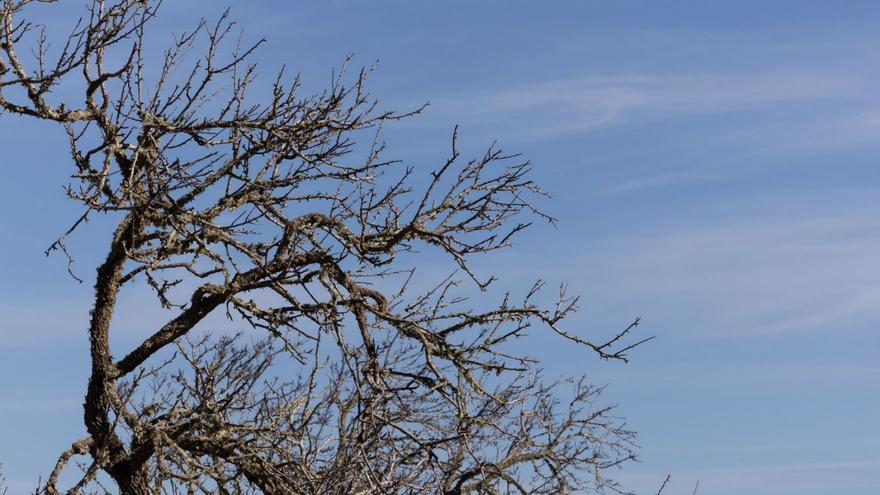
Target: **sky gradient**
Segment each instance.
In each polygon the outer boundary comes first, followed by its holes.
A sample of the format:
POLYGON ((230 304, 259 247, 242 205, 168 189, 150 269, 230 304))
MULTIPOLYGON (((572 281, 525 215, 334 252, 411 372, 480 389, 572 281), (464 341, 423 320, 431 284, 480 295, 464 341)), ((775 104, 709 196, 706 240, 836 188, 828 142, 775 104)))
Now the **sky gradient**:
MULTIPOLYGON (((699 480, 701 493, 719 495, 864 495, 880 493, 880 288, 880 69, 876 54, 880 36, 880 3, 799 1, 676 2, 570 2, 482 1, 417 2, 387 1, 232 2, 232 14, 249 37, 269 39, 256 56, 267 76, 283 65, 302 74, 307 88, 319 89, 349 52, 360 66, 380 61, 369 88, 387 107, 405 109, 431 102, 424 115, 386 129, 389 154, 418 166, 431 167, 445 156, 453 124, 460 125, 462 152, 476 155, 494 140, 533 161, 535 179, 555 196, 541 205, 559 220, 558 228, 536 224, 511 250, 484 260, 483 273, 504 272, 504 283, 520 286, 540 277, 553 284, 566 281, 584 304, 570 325, 605 335, 641 315, 640 333, 658 337, 632 353, 630 364, 603 362, 548 335, 533 335, 533 353, 546 358, 548 373, 586 374, 607 387, 605 396, 640 434, 640 461, 618 473, 624 487, 653 494, 667 473, 673 476, 665 494, 690 494, 699 480)), ((43 251, 78 215, 61 190, 71 169, 60 128, 6 115, 0 118, 0 166, 0 232, 0 389, 0 456, 13 494, 32 488, 60 451, 82 431, 80 412, 87 370, 88 287, 68 278, 61 256, 43 257, 43 251)), ((192 26, 202 15, 217 15, 203 3, 189 0, 167 5, 154 30, 156 41, 192 26)), ((78 267, 88 280, 105 244, 106 226, 96 221, 71 241, 78 267)), ((141 318, 127 316, 118 325, 120 348, 149 329, 141 318)), ((52 10, 41 7, 50 20, 75 15, 78 2, 52 10)), ((123 314, 141 314, 137 292, 122 296, 123 314)))

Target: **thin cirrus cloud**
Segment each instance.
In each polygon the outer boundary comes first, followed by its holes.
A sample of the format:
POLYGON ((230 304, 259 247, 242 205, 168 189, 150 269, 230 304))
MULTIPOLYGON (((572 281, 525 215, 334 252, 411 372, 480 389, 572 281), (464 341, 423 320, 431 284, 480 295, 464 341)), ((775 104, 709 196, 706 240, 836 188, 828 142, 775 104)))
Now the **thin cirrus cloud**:
POLYGON ((584 249, 590 256, 571 262, 581 268, 584 279, 612 281, 603 285, 601 293, 592 293, 587 286, 586 298, 601 305, 604 293, 627 294, 642 302, 641 311, 652 320, 678 321, 682 308, 687 308, 687 336, 702 338, 748 338, 856 327, 880 316, 880 267, 876 262, 876 254, 880 248, 880 216, 871 211, 847 211, 816 217, 805 216, 797 219, 771 218, 745 218, 723 225, 706 225, 670 232, 661 232, 622 242, 593 243, 584 249))
POLYGON ((856 97, 863 93, 861 79, 808 71, 768 71, 748 74, 638 74, 590 76, 542 81, 479 93, 466 97, 443 99, 434 102, 438 119, 447 115, 470 121, 495 125, 506 123, 517 128, 513 131, 527 137, 538 138, 617 125, 647 122, 750 109, 792 101, 856 97))
POLYGON ((718 181, 752 172, 771 163, 773 167, 784 167, 812 154, 835 152, 861 146, 873 146, 880 134, 880 102, 868 82, 873 78, 867 69, 847 72, 802 69, 732 72, 594 75, 548 80, 435 100, 424 119, 416 119, 413 124, 432 126, 458 120, 471 130, 504 136, 505 142, 537 142, 549 139, 587 139, 598 130, 620 129, 638 141, 638 146, 609 149, 601 142, 586 141, 593 163, 619 162, 622 170, 632 170, 610 183, 598 185, 597 193, 608 195, 718 181), (684 125, 676 135, 668 135, 666 124, 684 125))
POLYGON ((781 171, 796 168, 803 160, 819 156, 829 156, 861 149, 876 149, 880 135, 880 123, 874 110, 842 110, 834 114, 817 113, 805 119, 793 118, 789 121, 741 123, 730 128, 717 129, 711 137, 694 133, 693 139, 675 144, 646 145, 630 152, 632 161, 654 163, 661 157, 665 170, 638 171, 631 177, 599 188, 596 192, 603 195, 630 194, 648 190, 717 182, 769 169, 781 171))

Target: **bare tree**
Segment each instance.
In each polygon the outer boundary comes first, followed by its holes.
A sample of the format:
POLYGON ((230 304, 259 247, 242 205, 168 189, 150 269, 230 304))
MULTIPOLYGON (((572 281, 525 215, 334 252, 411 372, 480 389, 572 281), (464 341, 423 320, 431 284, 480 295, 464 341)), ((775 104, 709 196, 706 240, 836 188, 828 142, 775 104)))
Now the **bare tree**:
POLYGON ((483 301, 497 286, 472 265, 479 256, 504 247, 535 218, 553 221, 532 204, 543 193, 529 178, 529 165, 493 146, 473 160, 461 160, 453 133, 450 153, 431 172, 386 159, 379 130, 384 123, 417 114, 385 111, 365 91, 366 72, 339 71, 323 93, 301 96, 299 78, 280 73, 264 91, 249 91, 259 84, 251 56, 261 43, 242 44, 227 13, 176 36, 158 64, 149 64, 146 37, 159 5, 145 0, 94 1, 63 41, 50 44, 45 28, 30 20, 34 6, 52 1, 0 0, 0 112, 55 122, 66 131, 74 169, 66 194, 83 209, 76 223, 48 248, 68 255, 67 237, 97 214, 117 223, 96 276, 89 329, 91 370, 82 413, 88 435, 64 451, 40 488, 43 493, 263 493, 268 494, 567 493, 618 488, 605 471, 633 458, 633 433, 596 400, 600 390, 578 378, 546 383, 537 361, 516 352, 512 344, 536 326, 606 358, 625 360, 632 325, 600 342, 562 328, 563 319, 575 310, 577 300, 560 291, 546 307, 542 282, 523 291, 498 294, 494 305, 483 301), (111 357, 109 340, 121 290, 147 283, 171 318, 118 360, 111 357), (428 249, 452 262, 457 275, 426 285, 412 266, 428 249), (205 326, 204 320, 214 312, 249 330, 235 335, 205 326), (464 297, 480 289, 478 302, 464 297))

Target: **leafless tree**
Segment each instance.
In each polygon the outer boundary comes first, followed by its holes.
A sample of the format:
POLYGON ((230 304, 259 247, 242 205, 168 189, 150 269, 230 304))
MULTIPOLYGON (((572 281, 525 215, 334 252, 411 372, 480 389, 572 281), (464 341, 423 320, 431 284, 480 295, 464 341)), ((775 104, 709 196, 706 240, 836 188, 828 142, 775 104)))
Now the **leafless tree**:
POLYGON ((43 493, 171 493, 360 494, 565 493, 619 489, 605 471, 633 458, 633 432, 596 400, 600 390, 577 378, 547 383, 538 364, 513 346, 534 326, 607 359, 625 360, 632 325, 599 341, 562 327, 578 300, 562 291, 547 298, 540 282, 521 293, 499 293, 494 304, 484 302, 498 286, 472 266, 479 256, 504 247, 535 218, 553 221, 532 204, 543 192, 529 179, 529 165, 493 146, 472 161, 460 158, 454 132, 450 152, 430 171, 385 158, 380 126, 416 113, 385 111, 365 90, 366 71, 339 70, 323 93, 301 96, 299 78, 281 73, 262 91, 250 57, 262 42, 244 44, 226 13, 177 36, 154 65, 146 41, 159 4, 143 0, 94 1, 64 39, 50 43, 46 28, 34 20, 48 0, 0 0, 0 113, 53 121, 66 131, 73 167, 67 194, 82 209, 77 221, 48 248, 68 256, 67 237, 98 214, 117 222, 103 262, 97 268, 89 328, 91 369, 82 412, 88 435, 63 452, 39 489, 43 493), (109 343, 120 292, 136 284, 147 284, 169 314, 169 320, 118 360, 111 356, 109 343), (454 275, 427 285, 413 268, 422 250, 451 261, 454 275), (217 312, 248 331, 234 334, 204 325, 210 314, 217 312))
POLYGON ((8 489, 5 485, 6 479, 5 475, 3 473, 3 467, 4 466, 0 465, 0 495, 5 495, 8 493, 8 489))

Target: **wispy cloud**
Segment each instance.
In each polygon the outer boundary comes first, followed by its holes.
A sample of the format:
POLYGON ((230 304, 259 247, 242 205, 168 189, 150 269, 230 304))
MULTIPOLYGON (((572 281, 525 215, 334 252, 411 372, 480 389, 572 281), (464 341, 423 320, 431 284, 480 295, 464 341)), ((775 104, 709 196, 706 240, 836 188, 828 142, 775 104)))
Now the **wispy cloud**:
POLYGON ((620 167, 620 176, 596 189, 602 194, 617 194, 724 180, 753 172, 771 162, 781 168, 818 153, 838 152, 856 146, 874 146, 880 136, 880 100, 873 89, 875 77, 866 69, 855 68, 849 72, 805 68, 788 70, 754 70, 742 72, 662 73, 587 75, 498 88, 435 100, 424 119, 413 120, 414 125, 461 123, 471 132, 503 136, 506 142, 536 142, 550 138, 593 139, 597 131, 622 130, 634 138, 634 146, 615 146, 612 153, 602 141, 585 141, 591 166, 620 167))
MULTIPOLYGON (((866 98, 847 104, 836 105, 833 109, 810 108, 807 112, 783 113, 783 117, 766 117, 727 122, 722 125, 710 126, 711 134, 693 131, 687 140, 679 142, 676 147, 652 145, 641 148, 633 159, 638 162, 661 162, 665 170, 648 172, 602 189, 607 194, 630 193, 648 189, 722 180, 757 172, 770 166, 778 170, 794 169, 806 159, 833 156, 865 149, 877 150, 880 139, 880 101, 866 98)), ((825 167, 834 167, 839 162, 830 160, 825 167)))
MULTIPOLYGON (((581 289, 588 304, 601 306, 605 312, 621 312, 609 295, 638 301, 641 314, 656 324, 664 322, 679 335, 704 338, 731 337, 750 337, 858 328, 880 316, 880 269, 876 254, 880 249, 880 213, 872 207, 811 216, 805 213, 798 218, 762 213, 745 213, 734 219, 642 235, 635 233, 614 241, 585 243, 579 250, 585 255, 555 262, 560 267, 579 267, 578 278, 588 281, 602 280, 602 284, 586 283, 581 289)), ((571 271, 567 269, 558 277, 571 279, 571 271)), ((552 274, 554 267, 540 267, 552 274)))
POLYGON ((766 71, 745 74, 725 73, 587 75, 574 78, 551 80, 475 93, 471 96, 437 100, 434 105, 442 116, 453 115, 458 119, 497 125, 506 123, 513 130, 535 138, 630 123, 643 123, 692 116, 744 110, 792 101, 850 97, 863 92, 863 82, 858 78, 812 71, 766 71))
POLYGON ((704 168, 697 168, 640 177, 624 181, 602 190, 601 192, 607 194, 629 193, 646 189, 678 185, 695 181, 712 179, 717 178, 718 174, 716 170, 712 170, 704 168))

